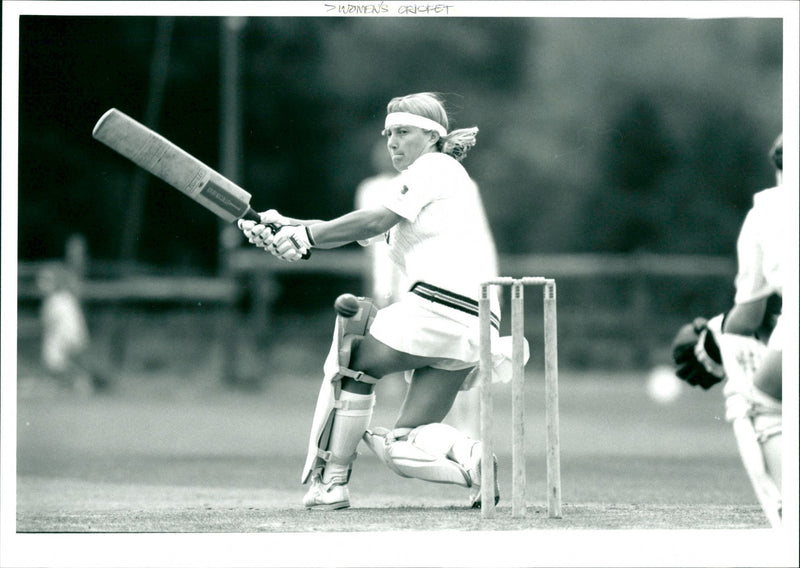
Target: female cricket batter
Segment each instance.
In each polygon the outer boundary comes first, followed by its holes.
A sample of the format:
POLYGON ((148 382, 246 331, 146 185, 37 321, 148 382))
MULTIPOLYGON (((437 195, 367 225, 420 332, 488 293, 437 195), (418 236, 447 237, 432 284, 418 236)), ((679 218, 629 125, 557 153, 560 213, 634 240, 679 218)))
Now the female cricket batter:
MULTIPOLYGON (((296 261, 311 248, 332 248, 356 241, 363 245, 374 239, 386 239, 390 258, 413 285, 396 303, 378 310, 367 333, 352 344, 349 360, 342 363, 359 377, 339 376, 333 379, 342 381, 326 409, 322 394, 315 415, 332 418, 329 441, 311 445, 303 481, 313 481, 303 501, 307 508, 330 510, 349 507, 348 481, 357 446, 362 438, 387 466, 401 476, 472 487, 472 507, 479 507, 481 443, 442 423, 460 389, 472 386, 473 370, 479 359, 479 334, 477 300, 481 282, 496 276, 496 253, 476 187, 460 162, 476 142, 477 127, 448 131, 449 121, 442 100, 435 93, 418 93, 392 99, 388 104, 383 133, 394 168, 400 172, 380 206, 356 210, 329 221, 287 219, 273 210, 261 213, 262 225, 243 220, 238 224, 250 242, 287 261, 296 261), (374 400, 374 383, 384 376, 405 370, 409 388, 393 430, 368 431, 374 400), (282 227, 274 236, 265 224, 275 223, 282 227)), ((495 330, 499 325, 499 304, 496 294, 490 299, 495 330)), ((312 441, 317 439, 316 427, 312 427, 312 441)))

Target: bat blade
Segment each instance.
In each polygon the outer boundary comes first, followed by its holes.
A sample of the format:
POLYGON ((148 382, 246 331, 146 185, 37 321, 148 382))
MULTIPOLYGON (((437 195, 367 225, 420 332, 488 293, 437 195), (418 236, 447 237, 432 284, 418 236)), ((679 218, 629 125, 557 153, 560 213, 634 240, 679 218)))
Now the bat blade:
POLYGON ((227 222, 233 222, 241 218, 259 221, 259 216, 250 206, 251 194, 162 136, 117 109, 111 108, 99 119, 92 132, 93 137, 183 193, 227 222))

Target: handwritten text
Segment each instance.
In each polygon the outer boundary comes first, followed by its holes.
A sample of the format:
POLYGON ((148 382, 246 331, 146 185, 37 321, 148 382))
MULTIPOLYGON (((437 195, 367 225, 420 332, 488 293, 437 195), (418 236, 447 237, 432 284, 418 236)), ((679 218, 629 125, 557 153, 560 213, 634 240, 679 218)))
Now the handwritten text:
POLYGON ((454 5, 439 3, 422 3, 391 5, 385 2, 377 3, 339 3, 335 4, 327 3, 323 4, 327 13, 334 12, 341 15, 373 15, 388 14, 393 12, 399 15, 450 15, 454 9, 454 5))

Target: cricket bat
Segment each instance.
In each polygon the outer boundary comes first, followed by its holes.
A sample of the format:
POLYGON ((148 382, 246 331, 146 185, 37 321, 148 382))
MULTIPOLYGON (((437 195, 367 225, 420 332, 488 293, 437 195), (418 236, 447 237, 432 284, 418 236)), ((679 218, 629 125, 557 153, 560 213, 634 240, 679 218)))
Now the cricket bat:
MULTIPOLYGON (((162 136, 117 109, 112 108, 101 117, 93 128, 93 137, 155 176, 161 179, 227 222, 233 222, 242 219, 260 222, 260 215, 250 206, 251 194, 162 136)), ((271 223, 266 225, 276 233, 280 227, 271 223)), ((303 258, 311 256, 309 250, 303 258)))

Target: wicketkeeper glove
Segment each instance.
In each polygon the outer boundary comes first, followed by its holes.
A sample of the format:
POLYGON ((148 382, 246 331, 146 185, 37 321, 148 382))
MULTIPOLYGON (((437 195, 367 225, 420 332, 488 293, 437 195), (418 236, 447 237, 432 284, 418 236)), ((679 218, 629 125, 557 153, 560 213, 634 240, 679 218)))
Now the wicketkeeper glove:
POLYGON ((701 387, 706 390, 725 379, 725 373, 719 348, 712 333, 706 328, 707 320, 703 318, 696 318, 693 322, 680 328, 672 344, 672 354, 676 367, 676 375, 691 385, 701 387))

